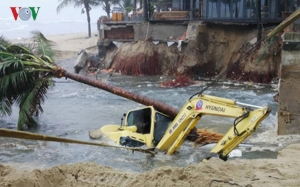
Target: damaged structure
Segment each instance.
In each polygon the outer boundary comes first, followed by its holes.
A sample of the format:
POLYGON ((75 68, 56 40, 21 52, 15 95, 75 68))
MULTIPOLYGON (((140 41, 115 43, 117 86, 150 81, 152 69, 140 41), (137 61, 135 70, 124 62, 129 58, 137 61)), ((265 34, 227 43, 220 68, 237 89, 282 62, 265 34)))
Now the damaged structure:
MULTIPOLYGON (((253 45, 259 40, 259 35, 254 33, 259 33, 264 25, 264 35, 272 25, 276 25, 300 7, 300 0, 176 0, 163 1, 151 0, 145 0, 140 3, 142 11, 133 11, 132 15, 126 17, 122 20, 100 18, 98 22, 99 40, 98 44, 99 54, 104 60, 105 68, 113 67, 117 71, 129 75, 183 74, 196 75, 200 77, 213 77, 225 70, 253 45)), ((234 80, 267 83, 274 78, 280 77, 278 119, 278 134, 290 134, 299 133, 298 104, 299 98, 296 93, 291 101, 289 88, 298 83, 298 66, 299 36, 294 34, 286 34, 283 39, 278 35, 271 42, 263 44, 261 48, 255 53, 250 55, 245 61, 227 73, 226 77, 234 80), (283 47, 281 56, 281 45, 283 47)), ((292 27, 291 31, 299 30, 299 21, 292 27)))
MULTIPOLYGON (((115 12, 111 19, 104 17, 100 17, 98 21, 99 40, 98 44, 99 54, 100 58, 104 58, 104 66, 107 68, 113 67, 116 71, 130 75, 180 74, 187 73, 192 73, 202 76, 215 76, 229 65, 247 48, 245 41, 241 42, 236 42, 237 38, 226 38, 226 33, 222 33, 221 29, 224 28, 224 24, 229 24, 232 26, 226 28, 230 35, 234 35, 234 31, 232 28, 240 30, 244 38, 248 40, 249 45, 259 37, 250 35, 249 31, 253 32, 262 24, 266 27, 281 22, 285 17, 296 9, 299 5, 292 0, 191 0, 166 0, 162 1, 152 0, 144 0, 139 2, 140 10, 135 9, 130 16, 126 13, 119 17, 115 12), (131 47, 131 54, 126 53, 122 48, 117 53, 116 48, 122 45, 128 45, 128 43, 139 46, 135 50, 140 53, 135 55, 133 51, 136 47, 131 47), (232 54, 230 57, 226 56, 214 55, 212 50, 220 51, 226 48, 234 47, 234 50, 227 49, 226 53, 232 54), (139 60, 142 64, 131 65, 127 62, 133 62, 139 60), (170 49, 162 49, 166 53, 161 55, 162 45, 166 46, 170 49), (150 71, 146 72, 147 68, 156 66, 150 71), (109 54, 107 58, 106 53, 110 53, 114 50, 113 55, 109 54), (241 46, 235 46, 234 41, 241 46), (160 67, 155 64, 157 60, 160 67), (169 61, 173 61, 173 66, 169 61), (169 57, 165 56, 170 53, 169 57), (153 48, 152 52, 149 48, 153 48)), ((268 82, 277 76, 278 58, 271 56, 269 61, 265 67, 256 69, 262 69, 266 72, 260 73, 254 72, 252 68, 246 66, 240 67, 233 72, 227 74, 227 78, 232 78, 238 80, 247 80, 255 82, 268 82)))
MULTIPOLYGON (((243 54, 258 41, 260 32, 263 26, 263 35, 300 7, 300 0, 169 0, 144 0, 139 2, 140 8, 138 12, 135 4, 132 15, 118 16, 114 14, 112 19, 105 17, 100 17, 98 21, 99 40, 98 45, 98 55, 102 60, 103 68, 112 68, 117 72, 127 75, 177 75, 186 74, 201 77, 212 77, 216 76, 228 68, 243 54)), ((287 97, 288 89, 284 89, 297 83, 298 79, 294 79, 294 75, 298 73, 298 55, 299 35, 295 42, 290 42, 289 35, 285 35, 284 42, 279 34, 269 42, 263 44, 256 52, 251 54, 238 66, 227 72, 226 77, 238 81, 247 81, 263 83, 268 83, 273 79, 281 76, 279 96, 278 123, 278 134, 284 134, 299 133, 298 120, 298 103, 293 102, 287 97), (283 46, 283 55, 281 59, 281 46, 283 46), (291 77, 293 81, 286 80, 291 77)), ((292 29, 300 26, 298 22, 292 29)))

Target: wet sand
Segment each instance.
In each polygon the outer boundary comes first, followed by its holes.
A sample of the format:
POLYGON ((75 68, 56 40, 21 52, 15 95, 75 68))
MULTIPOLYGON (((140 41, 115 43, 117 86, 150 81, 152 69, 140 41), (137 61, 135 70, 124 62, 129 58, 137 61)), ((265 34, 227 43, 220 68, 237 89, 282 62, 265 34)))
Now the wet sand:
POLYGON ((0 186, 7 187, 21 186, 23 187, 42 186, 40 187, 75 186, 87 187, 94 186, 177 186, 210 186, 214 187, 221 186, 245 186, 249 187, 253 186, 276 187, 286 186, 293 187, 299 186, 300 178, 300 163, 298 159, 300 155, 300 144, 292 144, 280 152, 277 159, 232 160, 225 162, 217 158, 213 158, 206 162, 202 162, 182 168, 176 167, 162 167, 149 172, 141 173, 131 173, 122 171, 118 171, 109 167, 103 166, 96 163, 79 163, 67 165, 62 165, 48 169, 42 170, 36 169, 31 171, 13 168, 9 166, 0 165, 0 186))

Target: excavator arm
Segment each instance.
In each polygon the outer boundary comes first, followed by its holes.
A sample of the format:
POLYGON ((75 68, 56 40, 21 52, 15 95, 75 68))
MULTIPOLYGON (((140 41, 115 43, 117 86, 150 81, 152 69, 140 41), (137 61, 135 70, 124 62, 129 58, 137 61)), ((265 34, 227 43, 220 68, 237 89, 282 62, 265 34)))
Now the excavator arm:
POLYGON ((242 142, 253 132, 254 132, 264 118, 265 119, 271 111, 271 109, 267 107, 262 107, 246 104, 223 98, 203 94, 189 100, 184 106, 170 125, 159 143, 156 147, 158 149, 165 152, 170 155, 174 153, 182 144, 189 133, 195 126, 202 116, 207 115, 221 116, 235 118, 233 125, 219 142, 213 148, 209 153, 218 154, 219 157, 225 160, 230 152, 238 146, 242 142))

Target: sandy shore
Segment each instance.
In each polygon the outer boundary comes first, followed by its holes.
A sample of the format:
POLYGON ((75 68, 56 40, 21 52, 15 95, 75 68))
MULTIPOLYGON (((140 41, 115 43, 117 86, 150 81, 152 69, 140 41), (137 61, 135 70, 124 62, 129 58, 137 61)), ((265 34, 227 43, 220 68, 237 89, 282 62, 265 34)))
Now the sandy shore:
MULTIPOLYGON (((55 56, 54 59, 56 60, 60 60, 69 58, 76 57, 79 51, 83 49, 87 50, 92 53, 95 53, 97 50, 97 46, 98 36, 96 32, 92 33, 92 37, 90 38, 87 37, 87 33, 78 33, 68 34, 56 35, 46 36, 47 39, 53 41, 55 44, 54 48, 55 52, 55 56)), ((14 43, 28 43, 32 41, 30 38, 18 38, 20 39, 15 39, 11 41, 14 43)))
POLYGON ((233 160, 225 162, 217 158, 213 158, 209 161, 196 164, 183 168, 175 167, 164 167, 156 169, 150 172, 140 173, 131 173, 118 171, 106 166, 102 166, 96 163, 79 163, 67 165, 62 165, 49 169, 41 170, 37 169, 30 171, 19 169, 15 169, 9 166, 0 165, 0 186, 7 187, 16 187, 20 186, 25 187, 40 186, 38 187, 77 186, 83 187, 98 186, 147 186, 152 187, 160 186, 164 187, 169 186, 190 186, 205 187, 209 186, 213 187, 222 186, 272 187, 280 187, 284 186, 293 187, 299 186, 300 178, 300 163, 298 159, 300 155, 300 144, 293 144, 279 152, 278 159, 233 160))
MULTIPOLYGON (((188 186, 243 186, 252 187, 250 186, 277 187, 286 186, 293 187, 300 186, 300 163, 298 160, 300 156, 300 144, 293 144, 282 150, 277 159, 232 160, 227 162, 214 158, 206 162, 195 164, 185 168, 163 167, 150 172, 140 173, 131 173, 118 171, 106 166, 102 166, 96 163, 79 163, 67 165, 62 165, 48 169, 43 170, 37 169, 33 170, 23 169, 19 167, 0 164, 0 186, 7 187, 21 186, 26 187, 38 186, 42 187, 73 186, 81 186, 85 187, 96 186, 188 186)), ((57 44, 56 48, 56 60, 76 57, 78 52, 82 49, 97 50, 96 46, 98 37, 94 33, 92 38, 86 38, 86 33, 79 33, 77 34, 71 34, 52 36, 47 36, 48 39, 53 41, 57 44)), ((28 39, 14 40, 16 42, 28 42, 29 38, 28 39)))
POLYGON ((91 52, 93 52, 97 50, 97 46, 98 36, 97 36, 93 33, 91 38, 87 38, 86 35, 88 34, 84 33, 78 33, 76 34, 70 34, 60 35, 48 36, 47 38, 52 41, 56 43, 56 47, 55 48, 56 52, 55 59, 58 60, 74 57, 76 57, 79 51, 83 49, 88 50, 91 52))

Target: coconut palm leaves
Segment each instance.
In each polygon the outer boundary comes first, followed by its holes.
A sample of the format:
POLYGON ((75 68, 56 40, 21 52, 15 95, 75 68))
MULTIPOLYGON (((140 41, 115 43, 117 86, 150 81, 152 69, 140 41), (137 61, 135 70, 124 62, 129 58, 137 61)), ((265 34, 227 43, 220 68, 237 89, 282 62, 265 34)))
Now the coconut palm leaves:
POLYGON ((108 18, 109 17, 110 19, 110 12, 113 10, 111 10, 113 5, 120 5, 121 7, 121 0, 97 0, 99 1, 101 6, 102 6, 102 8, 106 13, 108 18))
POLYGON ((54 46, 54 43, 51 41, 47 39, 46 39, 44 35, 38 31, 32 31, 33 39, 33 52, 38 55, 40 54, 44 59, 48 57, 50 58, 46 59, 51 62, 52 62, 51 57, 52 59, 54 55, 52 47, 54 46))
POLYGON ((128 14, 131 10, 132 12, 133 6, 133 1, 131 0, 123 0, 121 5, 126 12, 128 14))
POLYGON ((58 6, 56 10, 57 10, 57 14, 58 13, 64 8, 70 5, 74 5, 74 8, 82 7, 85 4, 83 3, 87 3, 91 6, 98 6, 100 5, 99 0, 59 0, 59 2, 61 2, 58 6))
POLYGON ((0 115, 11 115, 12 107, 14 103, 20 108, 19 112, 18 129, 22 130, 25 127, 32 127, 36 125, 36 123, 32 116, 37 115, 43 111, 41 104, 44 102, 47 90, 53 83, 52 79, 53 73, 57 68, 46 54, 52 54, 49 45, 50 41, 46 40, 44 36, 38 31, 33 32, 34 45, 18 45, 12 44, 3 37, 0 38, 0 111, 0 115))

